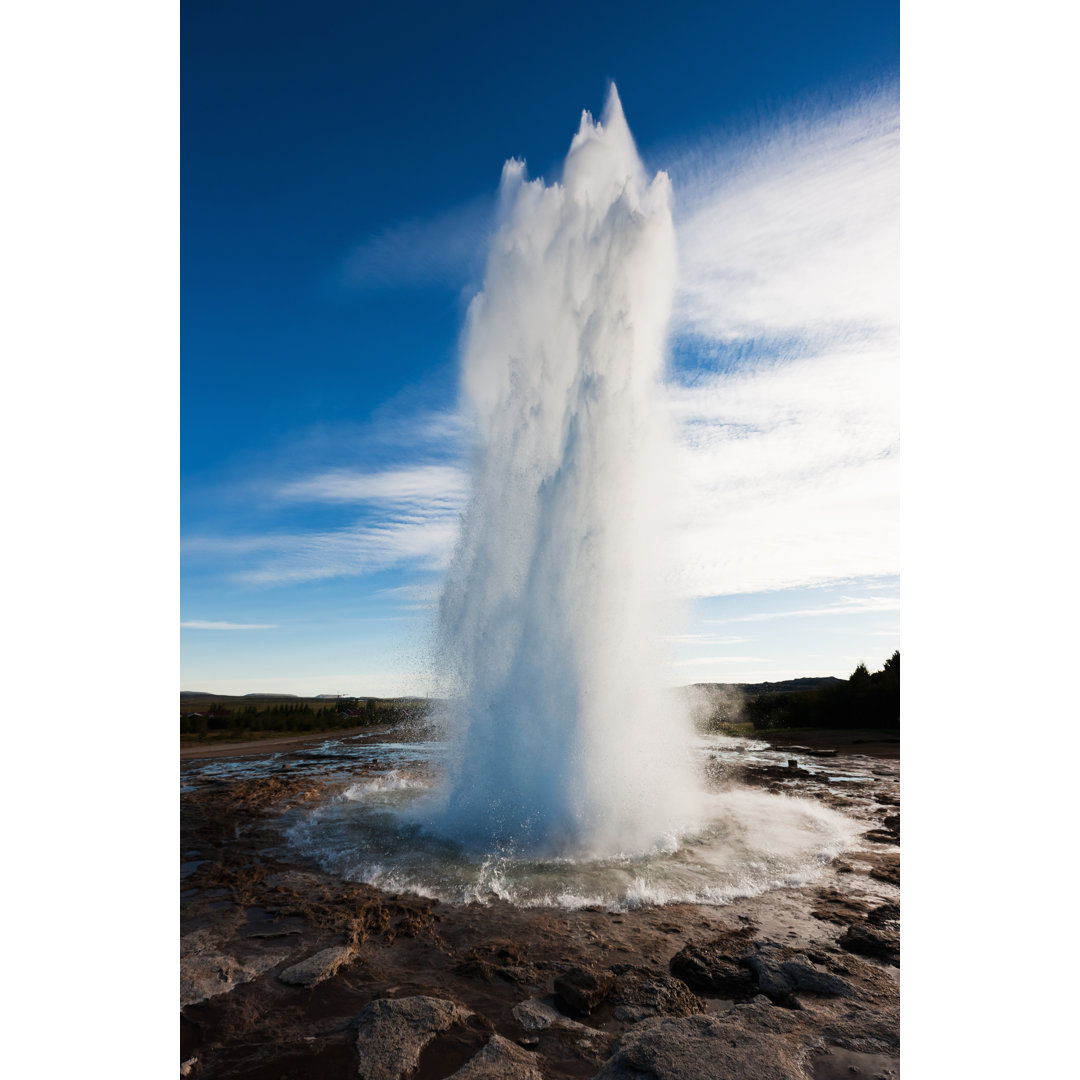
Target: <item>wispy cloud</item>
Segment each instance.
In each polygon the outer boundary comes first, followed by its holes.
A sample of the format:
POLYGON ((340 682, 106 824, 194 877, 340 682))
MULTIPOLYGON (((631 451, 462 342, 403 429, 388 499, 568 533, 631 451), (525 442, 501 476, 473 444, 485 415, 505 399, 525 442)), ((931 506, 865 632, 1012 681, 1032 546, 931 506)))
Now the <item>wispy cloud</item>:
POLYGON ((375 595, 382 597, 386 597, 399 602, 407 610, 430 610, 437 604, 441 590, 440 586, 432 583, 424 584, 416 583, 378 590, 375 595))
POLYGON ((194 538, 186 543, 187 551, 245 556, 245 565, 231 573, 233 580, 256 585, 271 586, 349 576, 360 576, 395 568, 427 571, 444 569, 457 539, 460 513, 468 491, 468 475, 454 465, 430 464, 368 472, 339 469, 319 473, 278 486, 277 497, 287 502, 300 501, 329 504, 370 504, 363 517, 341 528, 226 538, 194 538))
POLYGON ((416 512, 388 520, 308 533, 276 533, 235 537, 195 537, 183 543, 187 553, 220 559, 226 575, 235 581, 253 585, 274 586, 342 577, 365 575, 397 567, 418 570, 443 570, 456 542, 459 516, 457 512, 416 512), (242 566, 236 567, 236 556, 242 556, 242 566))
POLYGON ((720 663, 771 663, 771 658, 732 655, 726 656, 713 656, 699 657, 684 659, 669 660, 666 664, 667 667, 688 667, 710 665, 720 663))
POLYGON ((677 589, 690 596, 761 592, 860 577, 893 576, 899 569, 898 512, 899 381, 897 311, 899 101, 893 85, 833 111, 807 110, 781 124, 728 142, 705 142, 685 150, 670 166, 676 189, 681 277, 673 329, 688 360, 668 386, 674 423, 680 442, 677 503, 680 508, 677 589))
POLYGON ((190 620, 179 623, 182 629, 241 631, 276 629, 278 624, 246 624, 223 621, 190 620))
POLYGON ((897 359, 890 350, 843 350, 828 354, 702 377, 693 385, 673 385, 668 391, 680 445, 678 468, 673 479, 680 518, 676 537, 679 591, 692 596, 759 592, 857 577, 893 575, 899 571, 897 359))
POLYGON ((395 504, 421 502, 428 506, 448 503, 460 507, 468 488, 468 475, 463 469, 448 465, 421 465, 372 473, 347 470, 333 470, 286 484, 278 491, 282 498, 311 501, 352 502, 370 501, 395 504))
POLYGON ((749 614, 721 619, 708 619, 703 621, 713 624, 719 624, 732 622, 761 621, 783 618, 806 617, 843 616, 890 613, 900 610, 900 599, 893 597, 868 597, 846 598, 832 604, 821 607, 749 614))
POLYGON ((740 636, 731 636, 719 637, 707 634, 674 634, 663 637, 665 641, 675 644, 706 646, 721 646, 746 643, 753 639, 740 636))
POLYGON ((725 341, 795 336, 820 343, 842 333, 869 336, 896 324, 898 303, 899 201, 899 89, 891 86, 833 110, 810 109, 781 123, 735 140, 699 143, 669 165, 675 186, 680 256, 680 280, 675 319, 679 330, 725 341))
POLYGON ((418 218, 398 223, 369 236, 346 257, 342 276, 346 284, 355 287, 419 287, 437 285, 459 288, 482 269, 486 243, 491 230, 495 203, 493 190, 489 195, 479 197, 427 218, 418 218))

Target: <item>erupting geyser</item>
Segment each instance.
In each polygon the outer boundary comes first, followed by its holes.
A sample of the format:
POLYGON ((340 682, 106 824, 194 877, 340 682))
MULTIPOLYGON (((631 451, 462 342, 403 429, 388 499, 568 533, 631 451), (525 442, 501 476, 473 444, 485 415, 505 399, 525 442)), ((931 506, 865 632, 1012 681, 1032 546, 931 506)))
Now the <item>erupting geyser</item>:
POLYGON ((473 490, 440 609, 440 657, 446 677, 452 740, 372 744, 390 770, 364 777, 325 803, 299 813, 288 839, 335 873, 379 886, 464 902, 502 899, 521 905, 630 907, 671 902, 716 903, 807 880, 854 841, 860 825, 817 802, 728 786, 707 793, 698 781, 707 759, 715 768, 722 735, 694 739, 681 699, 664 687, 662 638, 669 622, 664 591, 669 543, 666 489, 672 468, 663 395, 664 339, 674 286, 675 247, 667 176, 646 177, 613 87, 599 125, 586 113, 567 157, 561 185, 526 180, 520 161, 504 166, 497 227, 481 292, 471 305, 463 345, 463 398, 478 431, 473 490))
POLYGON ((565 162, 561 185, 526 180, 523 162, 509 161, 502 172, 498 229, 491 246, 482 292, 470 307, 463 345, 463 396, 478 433, 472 497, 440 607, 441 659, 450 682, 456 750, 449 768, 444 804, 427 825, 474 848, 518 855, 599 855, 643 850, 666 840, 694 819, 700 796, 689 760, 689 725, 660 675, 667 603, 662 591, 668 540, 665 490, 670 448, 662 402, 665 337, 675 280, 675 244, 668 175, 646 176, 613 85, 600 124, 585 112, 565 162))

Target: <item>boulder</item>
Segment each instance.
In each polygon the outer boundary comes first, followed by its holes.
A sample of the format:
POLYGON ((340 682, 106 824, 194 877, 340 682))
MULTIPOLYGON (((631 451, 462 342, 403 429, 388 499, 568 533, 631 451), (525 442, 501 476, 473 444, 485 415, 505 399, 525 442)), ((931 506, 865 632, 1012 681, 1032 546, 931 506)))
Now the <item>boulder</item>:
POLYGON ((610 972, 598 972, 587 968, 575 967, 554 980, 554 987, 557 1004, 564 1006, 571 1012, 578 1015, 586 1015, 604 1000, 615 984, 615 975, 610 972))
POLYGON ((357 1075, 363 1080, 402 1080, 416 1070, 423 1048, 439 1034, 458 1024, 464 1024, 473 1013, 454 1002, 425 996, 415 996, 395 999, 378 999, 368 1004, 357 1017, 357 1034, 355 1045, 360 1057, 357 1075))
POLYGON ((532 1054, 496 1033, 478 1054, 450 1076, 447 1080, 544 1080, 544 1076, 532 1054))
POLYGON ((719 1018, 698 1015, 689 1017, 670 1017, 639 1023, 619 1039, 612 1055, 592 1080, 805 1080, 806 1074, 800 1062, 801 1051, 782 1036, 745 1030, 738 1024, 719 1018))
POLYGON ((686 1016, 707 1011, 705 1003, 687 988, 684 982, 663 971, 628 965, 616 965, 611 969, 616 975, 615 984, 608 998, 609 1003, 614 1006, 614 1018, 625 1022, 636 1023, 644 1019, 665 1015, 686 1016))
POLYGON ((864 924, 850 926, 839 939, 838 944, 847 951, 899 966, 900 947, 898 933, 883 927, 864 924))
POLYGON ((698 994, 706 994, 747 1001, 758 992, 756 978, 739 962, 751 949, 752 929, 723 932, 709 942, 686 945, 669 963, 670 972, 698 994))

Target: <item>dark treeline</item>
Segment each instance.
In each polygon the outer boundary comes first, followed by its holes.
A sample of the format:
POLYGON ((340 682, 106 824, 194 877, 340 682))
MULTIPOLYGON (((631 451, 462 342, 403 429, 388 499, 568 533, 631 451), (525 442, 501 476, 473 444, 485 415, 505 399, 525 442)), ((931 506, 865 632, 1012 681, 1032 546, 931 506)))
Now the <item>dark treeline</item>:
POLYGON ((864 663, 860 663, 848 680, 818 689, 785 693, 760 694, 746 701, 744 716, 752 721, 756 730, 796 728, 818 728, 894 730, 899 728, 900 704, 900 656, 897 650, 885 663, 882 670, 870 674, 864 663))
POLYGON ((288 703, 269 705, 252 704, 240 707, 212 703, 205 711, 183 713, 180 719, 180 735, 205 737, 210 735, 242 736, 249 733, 278 732, 298 733, 332 731, 372 725, 392 724, 422 716, 426 711, 426 701, 415 699, 341 698, 332 704, 315 706, 305 703, 288 703))

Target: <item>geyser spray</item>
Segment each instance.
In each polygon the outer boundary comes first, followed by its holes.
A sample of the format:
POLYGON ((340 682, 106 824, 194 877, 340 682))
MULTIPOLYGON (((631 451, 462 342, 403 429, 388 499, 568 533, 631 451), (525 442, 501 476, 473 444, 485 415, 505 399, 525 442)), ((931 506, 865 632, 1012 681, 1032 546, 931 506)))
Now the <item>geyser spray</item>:
POLYGON ((600 124, 585 113, 564 164, 561 184, 526 179, 523 162, 507 162, 499 191, 499 218, 481 292, 470 305, 462 346, 462 396, 477 430, 472 496, 440 606, 440 661, 448 678, 455 746, 442 807, 430 825, 481 850, 520 855, 600 855, 641 850, 668 841, 693 818, 699 795, 689 759, 687 719, 663 681, 661 637, 668 624, 663 586, 669 546, 666 494, 671 460, 662 386, 665 338, 675 281, 675 244, 668 175, 646 176, 613 85, 600 124))

